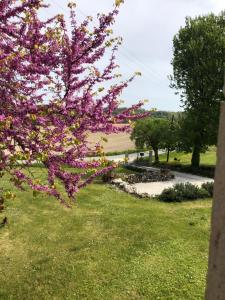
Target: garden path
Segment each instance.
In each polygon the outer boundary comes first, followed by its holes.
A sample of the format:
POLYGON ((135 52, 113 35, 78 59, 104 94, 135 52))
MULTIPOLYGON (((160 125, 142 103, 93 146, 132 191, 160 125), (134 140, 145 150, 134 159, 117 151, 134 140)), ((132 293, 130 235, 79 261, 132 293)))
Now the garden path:
POLYGON ((158 195, 166 188, 172 187, 174 184, 181 183, 190 183, 199 186, 206 182, 213 182, 214 180, 210 178, 184 173, 172 171, 175 176, 175 178, 171 180, 163 182, 138 183, 134 184, 131 186, 135 186, 138 193, 139 194, 148 194, 149 196, 153 196, 158 195))

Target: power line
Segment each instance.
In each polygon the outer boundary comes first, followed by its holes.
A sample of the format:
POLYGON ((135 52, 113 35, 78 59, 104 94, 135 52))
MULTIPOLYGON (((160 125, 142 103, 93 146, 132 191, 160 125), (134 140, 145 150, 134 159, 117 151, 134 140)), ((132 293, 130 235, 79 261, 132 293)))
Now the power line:
MULTIPOLYGON (((149 71, 153 74, 150 75, 157 77, 158 76, 157 80, 158 79, 161 80, 161 75, 159 73, 143 64, 135 55, 130 53, 122 44, 121 47, 124 51, 124 53, 120 53, 124 56, 126 56, 133 60, 135 60, 138 64, 142 65, 142 69, 143 67, 148 73, 149 71)), ((79 8, 76 9, 86 18, 87 16, 87 14, 86 14, 79 8)), ((120 50, 119 52, 121 52, 120 50)))
MULTIPOLYGON (((143 77, 144 77, 160 87, 165 87, 162 83, 161 81, 162 79, 161 75, 154 70, 150 68, 145 65, 133 54, 129 53, 129 52, 122 44, 118 50, 118 54, 125 58, 127 60, 122 62, 132 71, 132 73, 139 70, 140 68, 143 73, 143 77)), ((53 0, 55 1, 50 4, 60 7, 66 14, 68 14, 68 10, 66 10, 57 0, 53 0)), ((87 18, 87 14, 83 12, 80 8, 76 8, 77 11, 85 18, 87 18)), ((96 20, 93 20, 93 25, 97 26, 96 20)))

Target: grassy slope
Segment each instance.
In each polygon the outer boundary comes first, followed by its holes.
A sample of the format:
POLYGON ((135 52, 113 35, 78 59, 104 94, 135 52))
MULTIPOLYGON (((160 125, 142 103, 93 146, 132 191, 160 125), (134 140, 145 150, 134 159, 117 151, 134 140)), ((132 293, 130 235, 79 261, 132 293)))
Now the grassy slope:
MULTIPOLYGON (((216 149, 213 147, 206 152, 201 154, 201 165, 215 165, 216 163, 216 149)), ((170 157, 170 162, 175 162, 174 159, 175 158, 176 158, 181 161, 178 162, 185 165, 190 165, 191 161, 191 153, 178 152, 171 152, 170 157)), ((160 154, 160 161, 165 162, 166 160, 166 154, 162 154, 161 156, 160 154)))
POLYGON ((166 204, 151 200, 147 201, 137 199, 122 192, 118 192, 106 186, 99 184, 93 184, 79 193, 78 202, 72 210, 68 210, 60 206, 54 199, 43 196, 33 198, 31 192, 17 192, 18 198, 13 203, 9 203, 7 213, 10 223, 6 228, 0 229, 0 299, 46 299, 155 299, 178 300, 185 299, 203 299, 207 261, 209 226, 209 217, 211 204, 210 200, 176 204, 166 204))

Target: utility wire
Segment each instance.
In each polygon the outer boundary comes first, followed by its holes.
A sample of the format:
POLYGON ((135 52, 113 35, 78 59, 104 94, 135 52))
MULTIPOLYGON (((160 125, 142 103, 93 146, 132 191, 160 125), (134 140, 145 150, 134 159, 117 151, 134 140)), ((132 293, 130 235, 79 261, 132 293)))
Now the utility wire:
MULTIPOLYGON (((137 58, 132 54, 122 45, 121 45, 117 53, 126 59, 123 62, 132 72, 139 71, 139 69, 144 70, 143 74, 142 74, 145 79, 152 81, 156 84, 161 87, 166 87, 161 83, 162 77, 156 71, 150 68, 145 65, 137 58)), ((55 2, 51 1, 51 5, 53 6, 55 5, 59 7, 68 15, 68 10, 67 10, 56 0, 53 1, 55 2)), ((87 13, 86 15, 80 8, 76 8, 77 11, 85 18, 87 17, 87 13)), ((93 20, 93 25, 97 26, 96 20, 93 20)), ((50 16, 49 12, 48 15, 50 16)))
MULTIPOLYGON (((147 72, 151 72, 153 74, 151 75, 159 78, 156 78, 160 80, 162 79, 160 74, 154 70, 148 67, 146 67, 146 65, 138 59, 135 55, 130 53, 129 50, 127 50, 122 44, 120 48, 121 50, 122 48, 124 52, 123 53, 120 51, 122 55, 127 57, 135 61, 142 66, 142 68, 146 70, 147 72)), ((76 9, 86 18, 87 16, 87 14, 86 14, 79 8, 76 9)))

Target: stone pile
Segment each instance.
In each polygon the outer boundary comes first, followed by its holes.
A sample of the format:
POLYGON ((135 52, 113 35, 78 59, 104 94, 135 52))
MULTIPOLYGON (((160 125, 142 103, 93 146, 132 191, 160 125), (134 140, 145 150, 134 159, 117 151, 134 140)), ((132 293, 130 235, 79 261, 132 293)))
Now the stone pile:
POLYGON ((133 174, 125 175, 122 179, 130 184, 140 183, 143 182, 143 183, 150 182, 157 182, 166 181, 170 180, 174 178, 174 175, 169 171, 165 170, 162 170, 158 171, 149 171, 142 173, 133 174))
POLYGON ((133 194, 134 195, 142 198, 149 197, 148 194, 139 194, 136 189, 137 188, 128 183, 124 181, 120 178, 116 179, 113 179, 110 183, 116 186, 122 190, 130 194, 133 194))
POLYGON ((149 195, 145 193, 139 193, 134 185, 137 183, 157 182, 168 181, 174 179, 174 175, 170 170, 166 169, 157 169, 155 168, 141 173, 129 174, 121 174, 119 175, 123 178, 110 178, 109 182, 113 185, 126 192, 130 194, 132 194, 138 197, 143 198, 149 197, 149 195))
POLYGON ((145 193, 139 193, 134 185, 135 183, 150 182, 156 182, 167 181, 173 179, 174 179, 174 175, 172 174, 170 170, 162 169, 158 169, 160 170, 149 170, 145 172, 141 173, 132 174, 126 175, 128 174, 121 174, 122 178, 111 178, 110 183, 122 190, 130 194, 132 194, 138 197, 143 198, 149 197, 149 195, 145 193))

